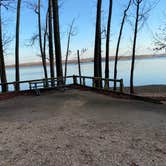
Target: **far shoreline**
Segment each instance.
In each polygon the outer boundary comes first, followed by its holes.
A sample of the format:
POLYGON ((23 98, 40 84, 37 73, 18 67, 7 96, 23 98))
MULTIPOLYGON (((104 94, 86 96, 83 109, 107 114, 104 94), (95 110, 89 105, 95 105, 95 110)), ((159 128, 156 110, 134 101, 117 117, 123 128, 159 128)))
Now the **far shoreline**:
MULTIPOLYGON (((149 55, 138 55, 136 56, 136 60, 151 59, 162 58, 166 58, 166 54, 153 54, 149 55)), ((38 62, 32 62, 24 63, 20 64, 20 67, 28 67, 41 66, 42 64, 42 62, 40 61, 38 62)), ((84 58, 86 59, 81 59, 81 63, 87 63, 94 62, 94 59, 92 58, 84 58)), ((129 56, 119 56, 119 61, 129 60, 133 57, 129 56)), ((79 63, 77 61, 77 59, 71 59, 73 60, 68 60, 68 64, 75 64, 79 63)), ((6 65, 7 68, 13 68, 16 66, 13 64, 9 65, 6 65)), ((115 57, 113 56, 111 56, 109 57, 110 61, 115 59, 115 57)), ((65 60, 62 60, 62 63, 65 64, 65 60)), ((105 61, 105 58, 102 58, 102 61, 105 61)), ((47 62, 47 65, 49 65, 49 62, 47 62)))

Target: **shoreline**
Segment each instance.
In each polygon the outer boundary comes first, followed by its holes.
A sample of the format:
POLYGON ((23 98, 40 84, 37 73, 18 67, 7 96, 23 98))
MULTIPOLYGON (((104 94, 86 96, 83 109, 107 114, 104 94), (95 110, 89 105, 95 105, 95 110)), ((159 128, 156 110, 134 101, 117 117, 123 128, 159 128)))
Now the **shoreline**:
MULTIPOLYGON (((140 85, 133 87, 137 90, 139 90, 143 92, 149 91, 148 92, 150 91, 153 92, 160 92, 165 91, 166 94, 166 84, 150 84, 148 85, 140 85)), ((127 90, 131 87, 126 86, 128 87, 125 87, 123 88, 127 90)))
MULTIPOLYGON (((136 60, 150 59, 161 58, 166 58, 166 54, 155 54, 151 55, 138 55, 136 56, 136 60)), ((20 64, 20 67, 26 67, 41 66, 42 64, 42 62, 40 61, 38 62, 32 62, 24 63, 20 64)), ((84 58, 86 59, 81 59, 81 63, 89 63, 94 61, 93 58, 84 58)), ((131 58, 131 56, 119 56, 119 61, 130 60, 131 58)), ((68 64, 77 64, 77 60, 73 59, 72 60, 68 60, 68 64)), ((9 65, 6 65, 6 68, 13 68, 16 66, 13 64, 9 65)), ((114 56, 110 56, 109 59, 110 60, 114 60, 115 58, 114 56)), ((65 60, 62 60, 62 64, 65 64, 65 60)), ((105 61, 105 59, 106 58, 102 57, 102 61, 105 61)), ((49 65, 49 62, 47 62, 47 65, 49 65)))
MULTIPOLYGON (((152 84, 150 85, 145 85, 135 86, 134 89, 135 92, 134 95, 142 97, 148 97, 153 99, 160 100, 166 104, 166 84, 164 85, 158 84, 156 85, 152 84)), ((29 90, 25 90, 27 89, 20 91, 20 93, 18 93, 18 94, 13 91, 8 91, 10 92, 5 94, 1 93, 0 94, 0 101, 3 100, 12 98, 17 96, 22 95, 28 94, 29 95, 33 94, 33 92, 29 90)), ((129 95, 130 95, 130 87, 124 87, 124 94, 129 95)), ((111 90, 113 90, 112 86, 110 89, 111 90)))

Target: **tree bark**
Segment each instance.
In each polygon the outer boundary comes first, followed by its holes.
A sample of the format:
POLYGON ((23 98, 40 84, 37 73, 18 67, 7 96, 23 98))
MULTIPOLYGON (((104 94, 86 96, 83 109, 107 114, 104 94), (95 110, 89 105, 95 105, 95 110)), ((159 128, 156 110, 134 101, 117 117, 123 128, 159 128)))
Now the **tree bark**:
POLYGON ((55 75, 54 68, 54 61, 53 46, 53 39, 52 32, 53 34, 52 25, 52 0, 47 1, 49 2, 48 7, 49 5, 49 20, 48 18, 49 22, 49 52, 50 66, 50 74, 52 82, 52 86, 54 86, 54 79, 55 75))
POLYGON ((0 74, 2 86, 1 85, 2 91, 3 92, 7 92, 8 90, 8 86, 6 85, 7 81, 6 74, 6 70, 4 58, 3 48, 2 33, 2 28, 1 13, 1 2, 0 5, 0 74))
POLYGON ((39 39, 39 45, 42 58, 42 62, 44 71, 45 78, 47 83, 48 76, 47 73, 46 59, 46 56, 43 49, 42 42, 42 38, 41 23, 41 15, 40 11, 41 5, 40 0, 38 0, 38 25, 39 39))
MULTIPOLYGON (((54 42, 55 48, 56 62, 56 66, 57 78, 62 79, 63 77, 62 62, 61 47, 60 35, 59 24, 59 13, 58 8, 59 10, 58 4, 58 0, 52 0, 53 12, 53 20, 54 36, 54 42)), ((58 81, 58 84, 60 84, 64 81, 58 81)))
POLYGON ((114 84, 114 90, 115 92, 117 88, 116 84, 117 74, 117 66, 118 62, 119 50, 121 39, 123 31, 123 29, 125 22, 127 14, 128 9, 129 10, 132 0, 129 0, 129 3, 126 9, 125 9, 121 24, 119 35, 117 45, 115 58, 114 71, 114 81, 115 79, 114 84))
POLYGON ((16 39, 15 43, 16 41, 15 46, 15 73, 16 71, 15 75, 16 81, 15 90, 18 91, 20 90, 20 83, 19 85, 20 78, 19 63, 19 41, 20 25, 20 12, 21 4, 21 0, 18 0, 17 5, 17 11, 16 26, 16 39))
POLYGON ((75 21, 73 18, 72 24, 71 22, 70 29, 68 35, 67 48, 66 53, 65 66, 65 75, 64 78, 65 76, 65 81, 64 82, 66 83, 67 69, 68 59, 70 48, 70 42, 73 28, 74 22, 75 21))
POLYGON ((136 8, 137 6, 136 13, 135 28, 134 35, 133 44, 132 59, 131 68, 130 83, 130 93, 134 93, 134 83, 133 85, 134 74, 135 60, 136 47, 137 39, 138 28, 139 16, 139 12, 140 4, 139 0, 137 2, 137 4, 136 8))
MULTIPOLYGON (((101 58, 101 12, 102 0, 98 0, 97 5, 96 21, 96 27, 95 40, 94 55, 94 77, 102 77, 102 73, 101 58)), ((99 88, 102 87, 102 82, 97 80, 97 81, 94 82, 96 88, 97 87, 99 88)))
POLYGON ((80 54, 79 50, 77 50, 77 54, 78 62, 78 69, 80 81, 80 84, 82 84, 81 73, 81 67, 80 58, 80 54))
POLYGON ((49 13, 47 10, 46 16, 45 27, 44 33, 44 37, 43 41, 44 39, 43 44, 43 53, 46 60, 46 50, 47 38, 48 34, 47 36, 48 26, 48 21, 49 13))
POLYGON ((112 12, 112 5, 113 1, 111 0, 110 0, 109 11, 108 19, 107 28, 106 43, 106 51, 105 66, 105 79, 109 79, 109 50, 110 36, 110 28, 111 24, 112 12))

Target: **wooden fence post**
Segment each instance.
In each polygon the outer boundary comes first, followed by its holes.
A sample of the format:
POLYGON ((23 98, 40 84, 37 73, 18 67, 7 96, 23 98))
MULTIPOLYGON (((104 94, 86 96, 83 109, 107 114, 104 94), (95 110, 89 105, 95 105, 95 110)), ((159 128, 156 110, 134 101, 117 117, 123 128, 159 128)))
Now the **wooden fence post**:
POLYGON ((96 78, 94 78, 96 77, 92 78, 92 85, 94 89, 96 86, 96 78))
POLYGON ((109 88, 109 80, 107 79, 105 79, 105 85, 104 87, 107 91, 109 88))
POLYGON ((73 84, 76 85, 77 85, 77 76, 73 75, 73 84))
POLYGON ((32 90, 31 82, 29 82, 29 89, 32 90))
POLYGON ((85 79, 83 76, 83 86, 85 87, 86 86, 85 79))
POLYGON ((78 68, 79 74, 80 84, 82 84, 82 82, 81 75, 82 77, 81 72, 81 68, 80 59, 80 55, 79 50, 77 50, 77 54, 78 62, 78 68))
POLYGON ((99 86, 98 88, 101 88, 101 79, 99 78, 97 79, 99 86))
POLYGON ((124 87, 123 83, 123 79, 121 79, 120 82, 120 92, 123 93, 123 87, 124 87))

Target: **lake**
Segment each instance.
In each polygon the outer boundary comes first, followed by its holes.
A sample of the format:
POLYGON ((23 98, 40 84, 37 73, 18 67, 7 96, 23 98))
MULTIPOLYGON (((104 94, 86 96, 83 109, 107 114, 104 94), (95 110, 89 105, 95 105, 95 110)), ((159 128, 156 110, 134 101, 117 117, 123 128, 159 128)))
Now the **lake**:
MULTIPOLYGON (((135 67, 134 85, 137 86, 144 85, 148 85, 155 84, 153 85, 160 84, 166 84, 166 58, 164 57, 162 58, 142 59, 136 60, 135 67)), ((20 70, 20 74, 21 74, 20 78, 22 81, 25 80, 40 79, 44 78, 43 74, 43 70, 42 66, 34 66, 32 67, 21 67, 20 70)), ((122 78, 124 81, 124 86, 129 86, 130 76, 130 69, 131 61, 129 60, 120 60, 118 63, 118 79, 122 78)), ((81 65, 82 75, 87 76, 93 76, 93 64, 94 63, 91 62, 87 63, 82 63, 81 65)), ((77 64, 69 64, 68 67, 68 75, 74 75, 72 74, 78 75, 78 68, 77 64)), ((14 81, 15 77, 15 72, 14 68, 7 68, 7 74, 8 82, 14 81)), ((113 68, 114 64, 111 60, 110 65, 110 78, 113 78, 113 68)), ((102 65, 103 69, 103 77, 104 75, 104 70, 105 64, 103 61, 102 65)), ((26 89, 28 85, 24 85, 21 89, 26 89)), ((10 89, 14 89, 11 86, 10 89)), ((49 71, 49 66, 48 69, 49 71)))

